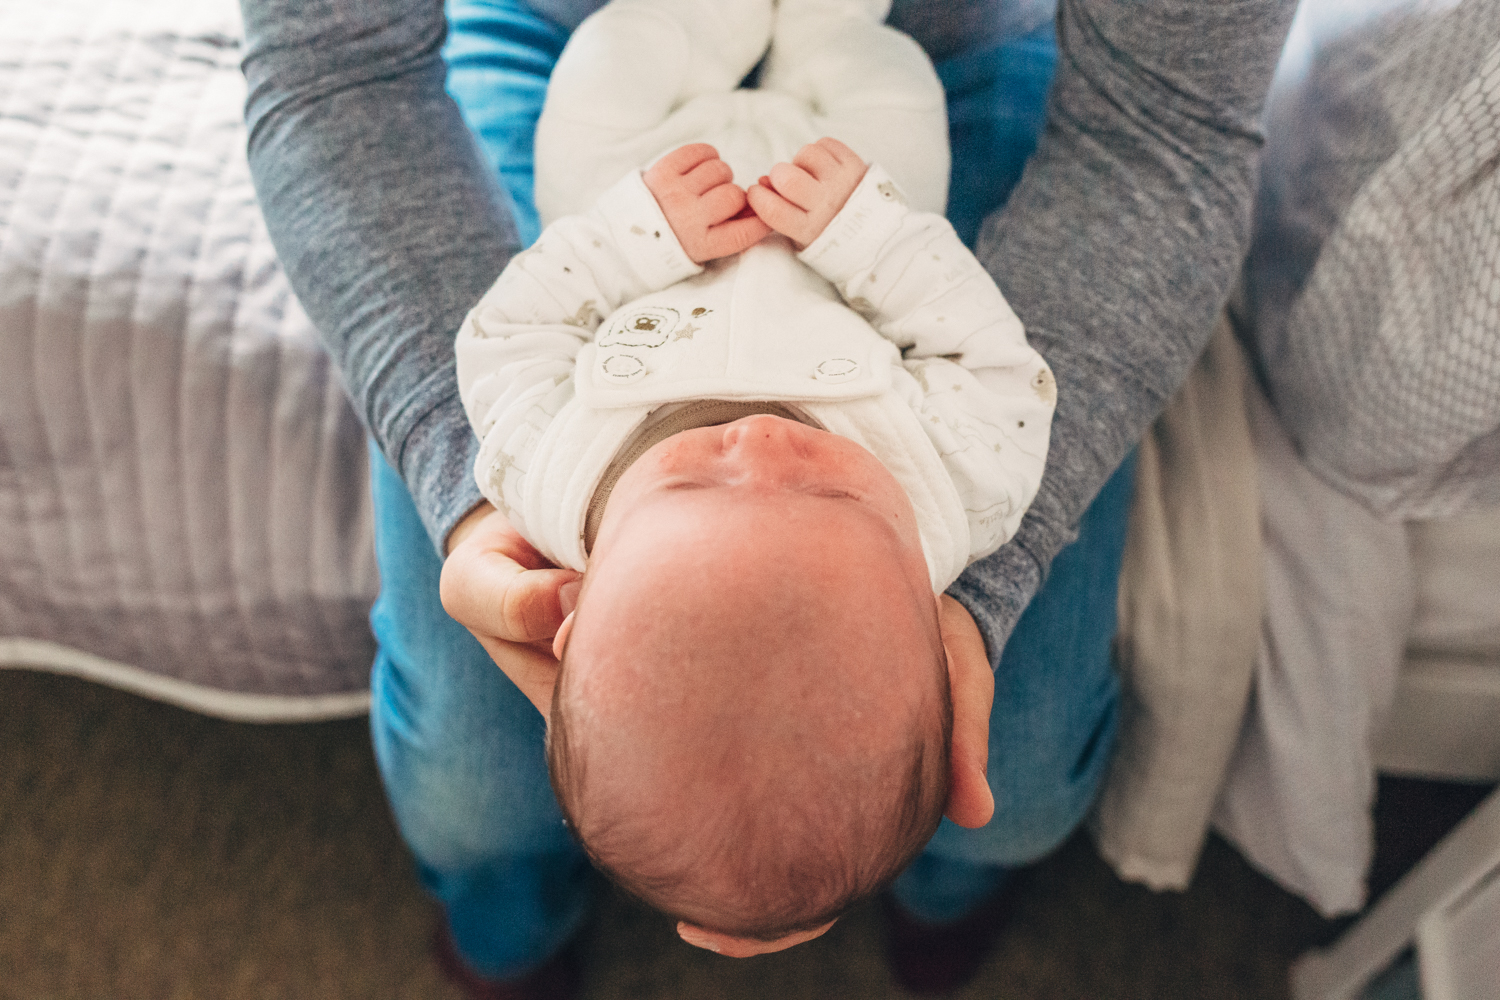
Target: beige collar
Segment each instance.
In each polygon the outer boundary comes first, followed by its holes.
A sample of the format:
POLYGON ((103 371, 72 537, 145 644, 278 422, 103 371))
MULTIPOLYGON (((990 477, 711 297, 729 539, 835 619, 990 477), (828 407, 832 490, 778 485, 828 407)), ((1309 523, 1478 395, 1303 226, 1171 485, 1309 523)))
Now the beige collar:
POLYGON ((584 541, 585 552, 591 551, 608 501, 614 486, 629 467, 654 445, 680 432, 696 428, 726 424, 751 415, 768 414, 814 426, 815 422, 789 405, 777 402, 706 399, 677 404, 665 405, 652 412, 630 440, 619 451, 606 469, 590 501, 586 515, 584 541))

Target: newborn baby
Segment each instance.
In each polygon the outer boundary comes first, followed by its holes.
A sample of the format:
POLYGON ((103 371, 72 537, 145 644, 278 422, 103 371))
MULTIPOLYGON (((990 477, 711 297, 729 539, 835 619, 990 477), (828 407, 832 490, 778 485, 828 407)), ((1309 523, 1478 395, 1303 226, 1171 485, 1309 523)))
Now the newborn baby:
POLYGON ((484 494, 547 559, 584 572, 582 589, 553 646, 563 664, 551 708, 548 751, 555 791, 572 828, 596 864, 633 893, 701 930, 766 941, 821 928, 853 901, 887 884, 926 844, 945 808, 952 707, 936 598, 968 564, 1012 535, 1040 480, 1056 387, 994 283, 939 215, 909 207, 941 208, 947 165, 942 87, 916 44, 879 24, 888 2, 769 0, 617 0, 579 27, 555 71, 537 141, 539 204, 552 220, 535 247, 516 257, 464 323, 457 345, 460 391, 482 444, 475 475, 484 494), (758 90, 736 89, 770 43, 758 90), (858 142, 875 166, 839 140, 805 141, 826 130, 858 142))
POLYGON ((929 839, 944 808, 951 709, 935 604, 908 500, 872 453, 847 439, 779 417, 760 415, 678 434, 643 454, 615 487, 575 611, 557 641, 564 659, 548 738, 554 785, 569 821, 595 861, 629 890, 690 923, 739 936, 769 939, 825 924, 848 904, 892 879, 929 839))

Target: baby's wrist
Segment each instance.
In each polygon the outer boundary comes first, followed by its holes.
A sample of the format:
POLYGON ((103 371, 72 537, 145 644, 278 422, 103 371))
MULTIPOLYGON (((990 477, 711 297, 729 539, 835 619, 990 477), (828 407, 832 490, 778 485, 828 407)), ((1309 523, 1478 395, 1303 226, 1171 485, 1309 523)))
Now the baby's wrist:
POLYGON ((827 280, 838 285, 871 260, 891 235, 898 230, 909 211, 905 197, 888 173, 877 164, 871 164, 844 203, 818 236, 808 242, 799 254, 800 259, 827 280))
POLYGON ((649 289, 660 289, 701 272, 702 267, 690 258, 656 197, 651 191, 640 171, 633 171, 601 196, 598 206, 619 247, 649 289))

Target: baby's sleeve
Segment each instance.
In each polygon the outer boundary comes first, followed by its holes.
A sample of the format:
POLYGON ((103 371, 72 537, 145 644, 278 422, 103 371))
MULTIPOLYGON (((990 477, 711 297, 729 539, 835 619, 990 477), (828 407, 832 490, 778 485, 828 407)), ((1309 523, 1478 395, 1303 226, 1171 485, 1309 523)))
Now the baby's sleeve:
POLYGON ((513 498, 542 432, 573 393, 572 377, 578 350, 593 337, 600 323, 620 305, 699 273, 702 269, 688 258, 637 170, 608 190, 589 213, 557 219, 532 247, 513 258, 490 289, 464 319, 455 343, 458 383, 466 414, 482 443, 474 471, 481 490, 490 501, 514 518, 513 498))
POLYGON ((966 506, 971 534, 969 562, 988 555, 1012 536, 1041 484, 1057 387, 1045 360, 1027 343, 1023 327, 992 278, 941 216, 910 210, 900 189, 878 165, 872 165, 846 204, 819 238, 801 252, 801 260, 835 286, 847 304, 901 350, 901 370, 894 384, 921 421, 966 506))

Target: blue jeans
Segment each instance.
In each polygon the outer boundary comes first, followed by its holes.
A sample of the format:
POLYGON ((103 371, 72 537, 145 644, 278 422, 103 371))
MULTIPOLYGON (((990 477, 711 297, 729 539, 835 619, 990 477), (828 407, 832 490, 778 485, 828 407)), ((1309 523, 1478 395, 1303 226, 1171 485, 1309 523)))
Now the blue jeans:
MULTIPOLYGON (((397 823, 416 856, 424 883, 445 908, 459 950, 478 972, 511 977, 542 963, 574 933, 586 911, 597 880, 565 830, 546 775, 542 718, 464 629, 443 613, 437 593, 441 566, 401 480, 372 447, 372 476, 382 588, 371 617, 380 649, 373 671, 372 726, 377 757, 397 823)), ((897 882, 895 894, 916 915, 936 920, 960 916, 998 884, 1006 869, 1046 854, 1075 828, 1093 798, 1113 741, 1117 690, 1108 652, 1115 625, 1115 591, 1132 483, 1129 462, 1111 479, 1084 519, 1080 539, 1057 558, 1047 583, 1022 618, 997 667, 989 774, 997 805, 996 818, 982 830, 962 830, 945 821, 922 857, 897 882)), ((450 0, 449 88, 508 189, 526 242, 539 233, 531 196, 531 139, 551 67, 566 40, 566 32, 533 14, 521 0, 450 0)), ((1048 29, 943 63, 938 69, 949 94, 955 169, 949 211, 962 236, 972 241, 980 220, 1007 195, 1036 140, 1055 54, 1048 29)))

